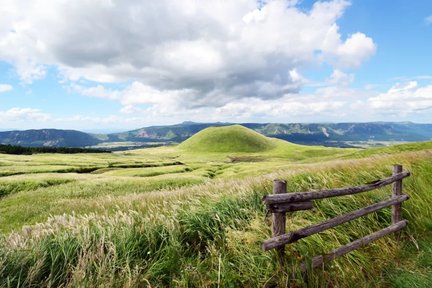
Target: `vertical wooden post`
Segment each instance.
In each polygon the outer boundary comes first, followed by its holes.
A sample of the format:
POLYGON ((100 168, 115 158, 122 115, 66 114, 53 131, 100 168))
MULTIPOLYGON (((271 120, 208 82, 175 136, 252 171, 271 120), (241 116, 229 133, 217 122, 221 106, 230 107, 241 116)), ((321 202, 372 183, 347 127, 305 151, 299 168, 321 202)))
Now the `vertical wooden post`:
MULTIPOLYGON (((395 224, 402 220, 402 214, 401 203, 392 206, 392 224, 395 224)), ((395 197, 401 195, 402 195, 402 180, 399 180, 393 183, 393 187, 392 196, 395 197)), ((403 170, 403 169, 402 165, 397 165, 397 164, 393 166, 393 175, 400 174, 403 170)), ((400 232, 395 232, 396 239, 400 239, 400 232)))
MULTIPOLYGON (((284 212, 280 213, 273 213, 272 216, 272 233, 273 237, 279 236, 285 234, 286 220, 286 214, 287 213, 284 212)), ((274 180, 273 185, 273 194, 278 194, 287 193, 287 185, 286 181, 282 180, 274 180)), ((283 266, 284 263, 285 255, 285 251, 284 246, 283 246, 276 248, 277 250, 279 261, 283 266)))

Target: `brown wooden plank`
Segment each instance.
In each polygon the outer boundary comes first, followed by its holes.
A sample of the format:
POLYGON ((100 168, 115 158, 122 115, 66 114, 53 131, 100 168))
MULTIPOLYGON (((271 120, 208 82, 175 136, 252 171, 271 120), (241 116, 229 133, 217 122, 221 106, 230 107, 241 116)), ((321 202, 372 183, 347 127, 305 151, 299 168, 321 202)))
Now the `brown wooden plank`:
POLYGON ((273 213, 280 212, 278 213, 285 212, 291 212, 303 210, 309 210, 313 208, 313 203, 310 201, 306 202, 303 202, 287 203, 273 204, 268 206, 269 211, 273 213))
POLYGON ((300 268, 303 272, 307 271, 308 267, 311 267, 312 269, 323 266, 327 262, 331 261, 354 250, 358 249, 365 246, 370 243, 389 234, 399 231, 408 225, 408 220, 403 220, 379 231, 371 234, 334 250, 326 255, 322 255, 313 257, 312 262, 308 265, 305 261, 301 264, 300 268))
MULTIPOLYGON (((398 203, 392 206, 392 224, 397 223, 402 220, 402 203, 398 203)), ((402 194, 402 178, 401 180, 395 181, 393 184, 392 195, 393 197, 397 197, 402 194)), ((393 175, 396 175, 402 172, 403 168, 402 165, 394 165, 393 168, 393 175)), ((399 239, 401 234, 397 233, 395 235, 397 239, 399 239)))
POLYGON ((373 204, 364 208, 359 209, 349 213, 342 215, 336 217, 320 223, 314 224, 310 226, 285 234, 272 238, 263 242, 262 247, 266 251, 274 248, 294 242, 298 240, 323 231, 347 222, 358 218, 368 214, 393 205, 400 203, 409 199, 409 195, 399 195, 399 196, 373 204))
MULTIPOLYGON (((272 216, 272 233, 273 237, 276 237, 285 234, 286 220, 286 215, 285 211, 280 213, 273 213, 272 216)), ((286 181, 282 180, 274 180, 273 185, 273 193, 274 195, 278 195, 287 193, 287 185, 286 181)), ((284 246, 280 246, 277 250, 279 260, 282 265, 284 263, 285 255, 284 246)))
POLYGON ((394 182, 410 176, 410 171, 405 171, 387 178, 382 179, 375 181, 372 183, 364 186, 360 186, 344 188, 332 189, 316 191, 300 192, 294 193, 278 194, 268 195, 264 196, 263 200, 267 205, 286 202, 303 202, 318 199, 340 196, 355 194, 370 191, 390 184, 394 182))

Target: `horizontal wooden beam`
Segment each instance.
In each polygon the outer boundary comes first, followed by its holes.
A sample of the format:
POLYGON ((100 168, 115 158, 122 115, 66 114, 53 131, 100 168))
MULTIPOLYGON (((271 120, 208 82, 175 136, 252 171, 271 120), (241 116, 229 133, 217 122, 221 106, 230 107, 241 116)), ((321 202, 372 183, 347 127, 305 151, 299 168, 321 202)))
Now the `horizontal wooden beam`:
POLYGON ((309 267, 313 269, 322 266, 326 263, 346 254, 354 250, 361 248, 374 241, 387 235, 398 231, 402 229, 407 226, 408 222, 407 220, 403 220, 388 227, 357 240, 350 243, 334 250, 329 254, 313 257, 312 262, 308 265, 305 261, 301 264, 300 268, 303 272, 307 271, 309 267))
POLYGON ((409 199, 409 195, 401 195, 396 197, 373 204, 364 208, 359 209, 343 215, 338 216, 320 223, 314 224, 305 228, 300 229, 295 231, 272 238, 263 242, 262 247, 265 251, 284 245, 294 242, 298 241, 298 240, 323 231, 328 229, 358 218, 368 214, 393 205, 401 203, 409 199))
POLYGON ((313 208, 313 203, 310 201, 306 202, 302 202, 288 203, 272 204, 268 206, 268 210, 272 213, 277 213, 290 212, 304 210, 309 210, 313 208))
POLYGON ((264 196, 263 200, 267 205, 279 203, 294 202, 303 202, 318 199, 340 196, 355 194, 370 191, 390 184, 394 182, 410 176, 410 171, 404 171, 404 172, 397 174, 393 176, 375 181, 370 184, 364 186, 360 186, 334 189, 315 191, 289 193, 268 195, 264 196))

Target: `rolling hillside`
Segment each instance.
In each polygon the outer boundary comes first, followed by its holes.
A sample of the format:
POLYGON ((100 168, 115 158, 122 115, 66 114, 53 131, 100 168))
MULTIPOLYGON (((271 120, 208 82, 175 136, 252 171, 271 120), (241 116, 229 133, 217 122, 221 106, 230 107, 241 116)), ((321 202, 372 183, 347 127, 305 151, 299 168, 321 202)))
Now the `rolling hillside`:
MULTIPOLYGON (((245 127, 237 126, 205 129, 180 145, 103 154, 59 155, 55 154, 17 155, 0 155, 0 287, 218 287, 388 287, 432 287, 431 203, 432 142, 406 144, 397 146, 362 150, 304 146, 266 137, 245 127), (390 209, 351 222, 287 246, 287 266, 281 270, 276 253, 263 251, 260 244, 271 235, 270 221, 261 197, 272 192, 272 179, 287 179, 288 191, 304 191, 360 185, 389 176, 394 163, 401 164, 414 175, 404 181, 404 191, 412 197, 404 205, 403 217, 411 221, 400 242, 389 236, 334 261, 310 274, 309 285, 304 285, 298 269, 300 262, 383 228, 391 219, 390 209), (261 157, 261 161, 229 161, 231 155, 261 157)), ((331 198, 317 202, 315 209, 290 213, 287 230, 295 230, 388 198, 392 189, 388 187, 377 191, 339 198, 331 198)))

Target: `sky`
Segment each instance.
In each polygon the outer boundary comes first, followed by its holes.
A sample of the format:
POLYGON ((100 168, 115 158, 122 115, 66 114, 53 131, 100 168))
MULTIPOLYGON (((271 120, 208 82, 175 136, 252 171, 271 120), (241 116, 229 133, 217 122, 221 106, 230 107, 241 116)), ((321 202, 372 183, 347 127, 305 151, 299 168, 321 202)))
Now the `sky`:
POLYGON ((350 0, 317 1, 303 0, 201 0, 160 0, 156 1, 128 0, 0 0, 0 130, 50 128, 110 131, 126 130, 155 125, 167 125, 185 121, 206 122, 274 122, 283 123, 397 121, 432 123, 432 0, 350 0))

